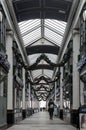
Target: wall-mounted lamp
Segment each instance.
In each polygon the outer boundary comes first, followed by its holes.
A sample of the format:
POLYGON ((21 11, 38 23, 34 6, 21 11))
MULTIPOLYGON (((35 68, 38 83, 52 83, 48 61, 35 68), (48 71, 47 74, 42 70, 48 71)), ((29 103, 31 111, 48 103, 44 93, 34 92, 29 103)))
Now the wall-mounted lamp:
POLYGON ((2 12, 0 10, 0 22, 2 22, 3 16, 2 12))
POLYGON ((66 91, 66 95, 67 94, 70 92, 66 91))
POLYGON ((86 21, 86 8, 83 12, 83 20, 86 21))

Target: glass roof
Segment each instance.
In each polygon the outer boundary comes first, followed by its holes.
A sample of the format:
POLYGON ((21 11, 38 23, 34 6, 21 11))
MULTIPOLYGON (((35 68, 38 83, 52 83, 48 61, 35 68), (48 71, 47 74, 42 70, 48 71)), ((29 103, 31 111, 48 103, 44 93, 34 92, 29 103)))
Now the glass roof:
POLYGON ((20 30, 24 41, 24 44, 25 46, 30 45, 34 42, 41 38, 45 38, 49 40, 53 43, 59 46, 61 46, 61 44, 64 33, 66 25, 66 22, 55 20, 47 19, 43 20, 43 23, 41 19, 36 19, 34 20, 30 20, 24 21, 19 23, 20 30))
MULTIPOLYGON (((57 46, 61 47, 61 45, 64 34, 67 22, 66 24, 66 22, 50 19, 37 19, 33 20, 34 19, 30 20, 29 20, 17 23, 19 24, 20 31, 24 42, 24 46, 27 47, 27 46, 42 45, 52 45, 57 47, 57 46)), ((39 70, 34 70, 32 71, 33 79, 42 75, 43 77, 43 75, 49 77, 51 80, 53 75, 53 70, 45 69, 37 69, 39 70)), ((38 54, 28 55, 29 63, 29 65, 33 65, 36 62, 37 58, 41 56, 42 54, 40 53, 36 53, 38 54)), ((53 63, 56 63, 57 61, 57 59, 58 55, 52 54, 46 54, 48 53, 45 54, 49 60, 53 63)), ((45 64, 49 65, 45 60, 41 60, 39 64, 45 64)))
MULTIPOLYGON (((70 7, 74 4, 74 8, 75 11, 78 3, 78 1, 76 0, 76 2, 73 0, 11 0, 7 0, 7 6, 9 6, 9 11, 11 11, 11 8, 12 8, 12 12, 14 8, 14 10, 18 23, 23 40, 26 51, 28 58, 29 62, 28 69, 31 73, 31 79, 33 79, 33 85, 34 91, 39 100, 46 100, 51 93, 48 91, 52 91, 53 89, 53 82, 57 81, 55 80, 53 76, 56 69, 55 64, 57 64, 57 60, 60 48, 61 48, 63 38, 66 26, 70 13, 71 10, 73 10, 73 8, 70 7), (9 5, 11 4, 8 4, 12 2, 12 4, 10 7, 9 5), (13 9, 12 6, 13 5, 13 9)), ((11 12, 9 13, 12 14, 11 12)), ((72 17, 73 19, 73 14, 72 17)))

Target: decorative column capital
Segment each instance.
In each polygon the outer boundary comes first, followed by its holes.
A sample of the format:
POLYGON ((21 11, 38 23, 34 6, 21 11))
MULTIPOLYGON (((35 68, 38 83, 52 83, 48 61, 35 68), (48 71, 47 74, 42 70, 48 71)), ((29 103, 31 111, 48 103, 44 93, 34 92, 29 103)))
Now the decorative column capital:
POLYGON ((73 36, 81 34, 80 33, 79 28, 74 28, 73 31, 73 36))
POLYGON ((6 35, 10 35, 13 36, 14 34, 13 30, 6 30, 6 35))

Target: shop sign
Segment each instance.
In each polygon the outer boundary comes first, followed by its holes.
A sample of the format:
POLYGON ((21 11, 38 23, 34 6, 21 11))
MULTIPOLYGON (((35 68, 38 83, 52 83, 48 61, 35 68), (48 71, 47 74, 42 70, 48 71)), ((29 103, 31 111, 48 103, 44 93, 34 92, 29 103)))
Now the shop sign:
POLYGON ((84 106, 81 106, 79 111, 81 112, 79 113, 86 113, 86 105, 82 105, 84 106))

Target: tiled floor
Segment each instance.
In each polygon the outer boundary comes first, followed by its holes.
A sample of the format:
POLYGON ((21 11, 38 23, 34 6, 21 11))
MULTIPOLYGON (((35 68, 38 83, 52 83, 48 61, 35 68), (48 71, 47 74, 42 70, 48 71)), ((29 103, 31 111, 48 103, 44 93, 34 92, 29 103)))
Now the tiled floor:
POLYGON ((16 124, 13 126, 7 129, 8 130, 78 130, 76 128, 59 119, 57 118, 52 119, 54 120, 50 120, 49 117, 48 112, 40 112, 35 114, 34 114, 30 117, 29 117, 22 121, 17 124, 16 124))

